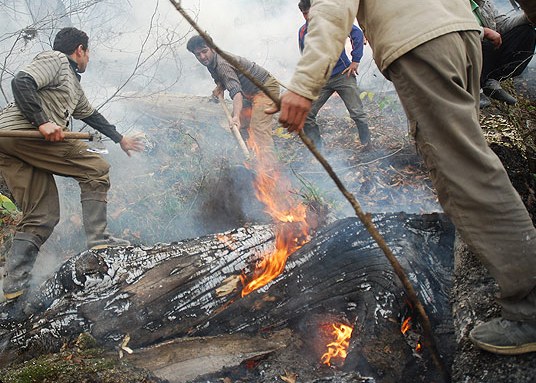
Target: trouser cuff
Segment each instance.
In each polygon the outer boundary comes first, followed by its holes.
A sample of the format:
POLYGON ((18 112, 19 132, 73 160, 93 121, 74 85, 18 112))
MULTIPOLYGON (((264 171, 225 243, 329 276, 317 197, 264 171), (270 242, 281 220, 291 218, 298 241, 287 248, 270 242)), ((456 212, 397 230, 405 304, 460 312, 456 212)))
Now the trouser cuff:
POLYGON ((81 202, 88 201, 92 200, 93 201, 107 202, 107 192, 101 192, 96 191, 92 192, 86 192, 81 194, 81 202))
POLYGON ((15 239, 24 240, 30 242, 36 246, 38 248, 42 247, 43 241, 36 235, 31 233, 23 232, 16 232, 14 238, 15 239))

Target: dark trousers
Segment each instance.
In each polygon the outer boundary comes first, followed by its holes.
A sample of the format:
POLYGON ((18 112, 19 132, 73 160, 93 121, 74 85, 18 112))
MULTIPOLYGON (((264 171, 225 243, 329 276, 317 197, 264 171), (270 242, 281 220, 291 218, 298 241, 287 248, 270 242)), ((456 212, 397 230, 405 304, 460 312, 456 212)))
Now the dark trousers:
POLYGON ((503 80, 520 75, 530 62, 534 53, 536 42, 536 32, 533 26, 525 24, 514 28, 502 35, 502 44, 497 50, 490 41, 483 41, 482 46, 483 62, 481 76, 481 87, 488 79, 503 80))

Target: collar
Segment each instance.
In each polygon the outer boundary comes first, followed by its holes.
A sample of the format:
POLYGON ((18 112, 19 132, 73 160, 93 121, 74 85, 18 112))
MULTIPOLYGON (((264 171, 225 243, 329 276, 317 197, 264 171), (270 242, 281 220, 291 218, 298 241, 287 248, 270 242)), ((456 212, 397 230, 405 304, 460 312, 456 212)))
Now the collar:
POLYGON ((76 75, 79 82, 81 79, 81 77, 79 73, 78 72, 78 64, 68 56, 69 63, 71 67, 76 75))

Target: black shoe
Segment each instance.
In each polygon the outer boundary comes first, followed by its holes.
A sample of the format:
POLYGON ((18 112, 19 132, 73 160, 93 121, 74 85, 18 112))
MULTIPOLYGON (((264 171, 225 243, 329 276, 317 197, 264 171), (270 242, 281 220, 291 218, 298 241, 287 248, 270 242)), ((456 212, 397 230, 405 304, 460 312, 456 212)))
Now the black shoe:
POLYGON ((478 347, 492 353, 504 355, 515 355, 532 352, 536 352, 536 322, 530 322, 512 321, 501 318, 496 318, 476 326, 471 331, 469 335, 472 342, 478 347))
POLYGON ((483 89, 484 94, 490 97, 500 101, 504 102, 509 105, 515 105, 517 102, 516 98, 515 98, 503 89, 502 88, 498 80, 491 79, 486 81, 486 82, 482 89, 483 89))
POLYGON ((481 90, 480 94, 480 98, 479 105, 480 109, 483 109, 488 107, 491 105, 491 101, 481 90))

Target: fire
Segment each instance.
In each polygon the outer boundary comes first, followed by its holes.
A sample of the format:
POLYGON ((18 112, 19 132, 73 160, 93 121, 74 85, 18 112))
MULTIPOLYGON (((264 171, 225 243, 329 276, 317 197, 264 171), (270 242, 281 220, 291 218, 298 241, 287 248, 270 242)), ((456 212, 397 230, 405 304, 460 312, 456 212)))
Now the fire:
POLYGON ((403 322, 401 326, 401 330, 402 334, 406 334, 406 333, 411 327, 411 317, 407 317, 403 322))
POLYGON ((256 162, 254 168, 256 175, 254 183, 257 198, 265 205, 265 210, 276 223, 275 244, 275 249, 271 254, 266 254, 260 262, 256 265, 251 280, 247 281, 246 277, 242 276, 243 289, 242 296, 246 296, 253 291, 264 286, 277 277, 284 269, 287 260, 290 255, 308 241, 308 225, 306 221, 306 205, 295 201, 291 192, 290 181, 277 170, 277 162, 272 153, 256 144, 254 140, 254 135, 250 133, 248 144, 256 154, 256 162))
POLYGON ((345 324, 332 324, 333 329, 332 333, 336 339, 327 345, 328 349, 327 352, 322 355, 321 360, 325 365, 331 366, 331 358, 338 358, 344 360, 347 355, 347 350, 349 345, 350 339, 353 329, 351 326, 343 325, 345 324))
MULTIPOLYGON (((413 317, 409 316, 402 322, 400 330, 402 334, 406 335, 406 334, 412 327, 412 318, 413 317)), ((417 340, 415 345, 415 349, 413 350, 418 353, 422 351, 422 347, 421 342, 417 340)))

